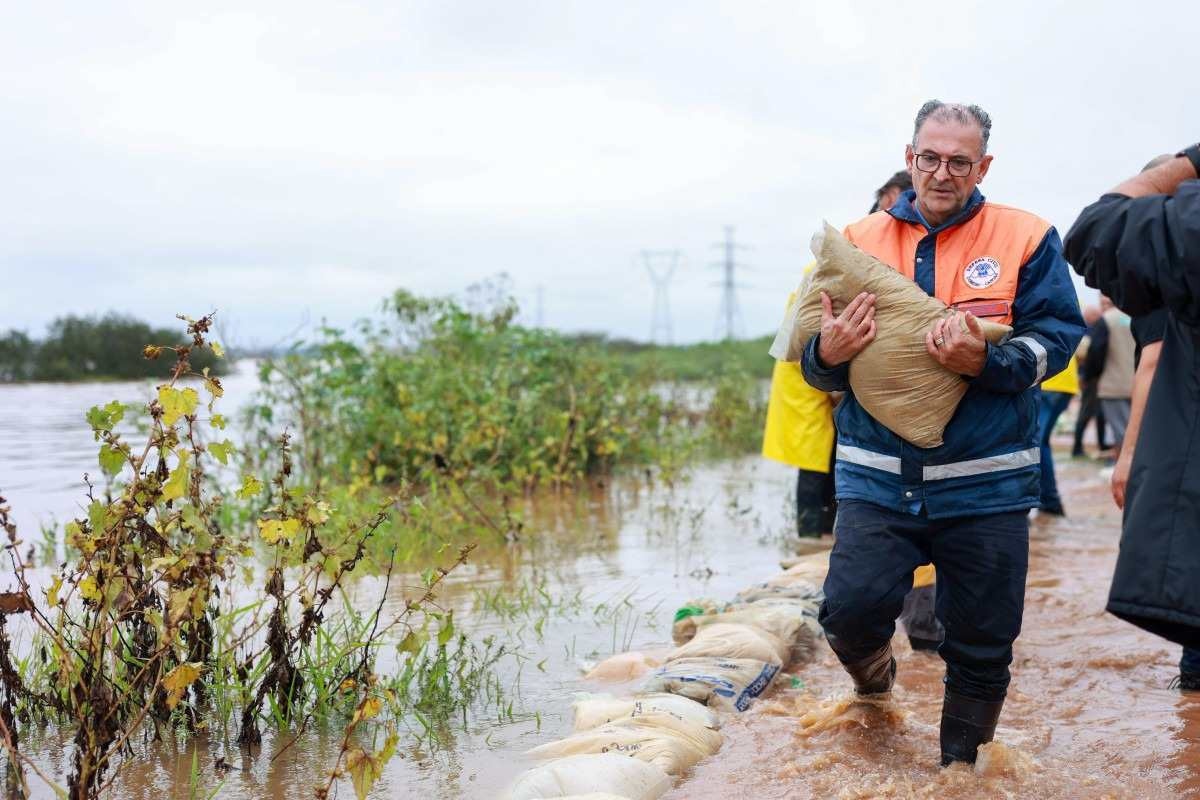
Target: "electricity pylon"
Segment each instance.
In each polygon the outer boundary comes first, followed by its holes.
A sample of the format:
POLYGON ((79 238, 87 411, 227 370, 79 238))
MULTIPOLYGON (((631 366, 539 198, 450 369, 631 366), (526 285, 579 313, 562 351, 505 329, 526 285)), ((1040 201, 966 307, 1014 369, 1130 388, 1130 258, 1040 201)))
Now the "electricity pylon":
POLYGON ((650 342, 658 344, 672 344, 673 335, 668 293, 670 281, 680 261, 681 255, 680 250, 659 251, 643 250, 641 254, 646 269, 651 279, 654 289, 652 319, 650 333, 650 342))
POLYGON ((723 278, 717 285, 722 288, 722 296, 716 327, 719 330, 724 322, 724 337, 726 341, 734 339, 740 330, 741 320, 736 293, 738 286, 735 280, 735 269, 739 266, 735 259, 735 251, 745 247, 734 243, 734 226, 725 226, 725 241, 713 245, 724 249, 724 260, 713 265, 723 270, 723 278))

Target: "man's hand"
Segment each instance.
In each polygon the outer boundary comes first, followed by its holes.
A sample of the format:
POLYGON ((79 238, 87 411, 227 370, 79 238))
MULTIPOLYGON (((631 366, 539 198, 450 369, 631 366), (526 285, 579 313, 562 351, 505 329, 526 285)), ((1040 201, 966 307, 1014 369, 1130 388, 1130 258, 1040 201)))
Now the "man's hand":
POLYGON ((860 352, 874 339, 876 333, 875 316, 875 295, 863 292, 854 298, 838 317, 833 315, 831 300, 825 292, 821 292, 821 300, 823 309, 821 330, 817 354, 822 365, 827 368, 838 366, 849 361, 860 352))
POLYGON ((987 345, 982 329, 977 319, 971 313, 955 312, 952 316, 937 321, 930 332, 926 334, 927 351, 937 361, 949 370, 958 374, 975 377, 980 374, 986 361, 987 345))
POLYGON ((1111 489, 1113 498, 1118 508, 1123 510, 1125 502, 1125 495, 1131 468, 1132 457, 1131 448, 1123 447, 1114 469, 1111 480, 1111 489))

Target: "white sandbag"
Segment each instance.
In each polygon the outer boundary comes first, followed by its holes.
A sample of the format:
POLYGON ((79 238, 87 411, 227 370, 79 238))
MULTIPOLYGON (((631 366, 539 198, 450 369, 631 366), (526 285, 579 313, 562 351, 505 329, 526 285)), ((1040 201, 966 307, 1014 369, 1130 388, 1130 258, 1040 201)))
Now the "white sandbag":
POLYGON ((811 554, 798 558, 789 568, 767 580, 767 585, 780 586, 786 586, 801 582, 818 585, 823 584, 829 569, 830 550, 811 554))
POLYGON ((747 616, 741 612, 750 611, 764 612, 768 609, 780 609, 791 612, 796 616, 816 618, 819 611, 819 601, 807 598, 797 598, 786 596, 767 596, 750 601, 732 603, 717 611, 705 614, 694 614, 677 619, 672 628, 672 636, 675 644, 680 645, 690 641, 701 626, 720 622, 755 625, 781 638, 786 642, 790 640, 795 632, 787 617, 780 618, 770 615, 761 621, 756 621, 754 615, 747 616))
MULTIPOLYGON (((811 244, 818 266, 806 280, 804 291, 788 309, 770 352, 777 360, 799 361, 809 340, 820 331, 822 316, 821 291, 831 298, 834 313, 840 313, 861 291, 875 294, 876 337, 850 362, 849 381, 857 400, 870 415, 901 437, 922 449, 942 445, 942 435, 968 385, 961 377, 939 364, 927 352, 925 337, 937 321, 951 315, 944 302, 928 295, 913 281, 852 244, 840 233, 826 223, 811 244)), ((980 319, 985 338, 995 345, 1011 332, 1011 327, 980 319)))
POLYGON ((820 637, 820 628, 816 621, 818 605, 809 601, 786 598, 782 599, 769 599, 758 602, 734 606, 727 610, 715 614, 691 616, 679 621, 673 628, 674 641, 682 644, 693 639, 698 632, 709 626, 721 624, 751 625, 775 636, 786 645, 788 651, 783 666, 806 663, 814 654, 817 641, 820 637))
POLYGON ((778 664, 750 659, 729 659, 704 657, 679 659, 669 662, 652 673, 641 686, 644 692, 668 692, 695 700, 712 708, 728 711, 745 711, 754 699, 765 691, 779 671, 778 664))
POLYGON ((802 580, 797 580, 784 585, 774 585, 766 582, 747 588, 735 596, 735 603, 754 603, 769 599, 785 599, 808 600, 819 605, 824 598, 821 584, 802 580))
POLYGON ((667 693, 652 693, 619 698, 608 695, 584 695, 573 704, 575 731, 587 730, 625 718, 635 718, 649 714, 668 714, 697 725, 712 729, 719 729, 719 718, 712 710, 691 699, 667 693))
POLYGON ((641 677, 652 669, 661 665, 662 661, 649 656, 639 651, 633 651, 614 655, 597 664, 585 675, 585 679, 613 682, 627 682, 641 677))
POLYGON ((789 659, 789 646, 778 637, 760 628, 744 624, 716 623, 699 629, 691 640, 672 651, 667 658, 668 662, 680 659, 703 657, 744 658, 782 665, 789 659))
POLYGON ((677 775, 718 750, 722 742, 721 733, 676 717, 668 713, 651 713, 634 718, 626 718, 573 734, 561 740, 548 743, 532 749, 527 754, 536 758, 554 758, 584 753, 620 753, 657 766, 672 775, 677 775))
POLYGON ((670 776, 657 766, 616 753, 568 756, 525 772, 516 779, 506 796, 506 800, 540 800, 599 792, 628 800, 656 800, 672 787, 673 782, 670 776))

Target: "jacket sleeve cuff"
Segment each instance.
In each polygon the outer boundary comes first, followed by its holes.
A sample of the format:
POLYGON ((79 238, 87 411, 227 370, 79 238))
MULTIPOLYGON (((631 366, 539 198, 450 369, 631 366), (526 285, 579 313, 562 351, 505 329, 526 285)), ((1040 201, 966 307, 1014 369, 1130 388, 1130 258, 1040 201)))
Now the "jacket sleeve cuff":
POLYGON ((809 342, 805 349, 801 364, 804 377, 807 383, 815 388, 828 392, 849 390, 849 370, 848 363, 828 368, 822 365, 817 354, 819 345, 820 334, 816 334, 809 342))
POLYGON ((1001 393, 1021 393, 1046 377, 1046 349, 1041 343, 1029 336, 1022 336, 1001 345, 986 343, 987 353, 982 371, 975 377, 965 376, 967 380, 985 390, 1001 393))

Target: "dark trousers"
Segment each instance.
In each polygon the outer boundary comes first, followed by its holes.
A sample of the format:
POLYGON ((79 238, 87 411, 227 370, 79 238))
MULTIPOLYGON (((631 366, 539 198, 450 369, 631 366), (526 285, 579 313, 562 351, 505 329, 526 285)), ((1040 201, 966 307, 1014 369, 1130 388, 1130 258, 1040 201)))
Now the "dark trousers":
POLYGON ((1200 650, 1184 647, 1182 653, 1180 664, 1180 672, 1194 675, 1200 675, 1200 650))
POLYGON ((1050 392, 1042 391, 1039 402, 1039 424, 1041 471, 1041 508, 1062 511, 1062 502, 1057 489, 1055 471, 1050 441, 1055 425, 1059 417, 1069 404, 1071 395, 1059 392, 1050 392))
POLYGON ((802 537, 816 537, 832 531, 836 506, 834 495, 834 475, 832 469, 827 473, 799 469, 796 490, 797 534, 802 537))
POLYGON ((851 664, 871 656, 891 640, 917 565, 932 562, 937 568, 936 615, 946 631, 939 653, 947 665, 946 684, 953 692, 987 702, 1004 698, 1009 681, 1013 642, 1020 632, 1028 558, 1028 519, 1025 511, 935 520, 889 510, 862 501, 844 500, 839 505, 829 571, 824 585, 825 599, 818 615, 829 643, 843 663, 851 664))
POLYGON ((1107 449, 1106 430, 1106 421, 1098 399, 1098 387, 1095 381, 1089 381, 1081 384, 1080 406, 1074 433, 1073 455, 1079 456, 1084 454, 1082 442, 1087 426, 1094 417, 1096 421, 1098 446, 1100 450, 1107 449))

